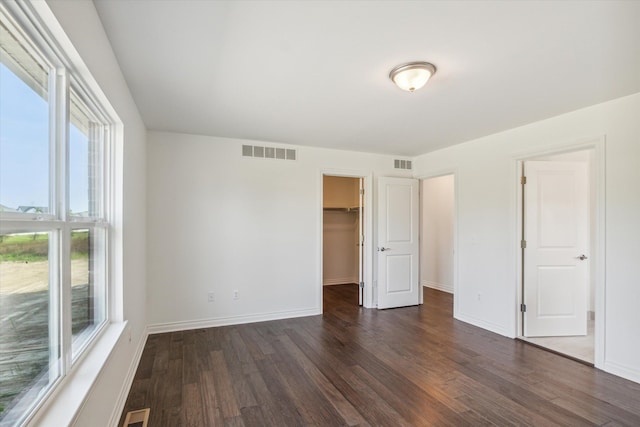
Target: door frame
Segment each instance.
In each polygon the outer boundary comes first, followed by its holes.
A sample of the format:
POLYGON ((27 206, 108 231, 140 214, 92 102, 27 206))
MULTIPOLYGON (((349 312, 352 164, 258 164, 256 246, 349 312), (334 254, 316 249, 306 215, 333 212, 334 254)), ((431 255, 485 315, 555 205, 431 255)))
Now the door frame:
POLYGON ((545 149, 523 152, 514 157, 513 165, 515 192, 516 196, 513 210, 516 216, 516 225, 514 246, 516 273, 515 282, 515 294, 516 298, 514 302, 515 324, 516 328, 514 337, 522 337, 523 329, 523 317, 520 310, 523 294, 523 269, 520 245, 523 224, 522 187, 520 183, 523 167, 523 162, 544 156, 556 155, 585 150, 593 150, 593 161, 589 179, 590 195, 595 189, 595 217, 590 218, 590 226, 595 227, 594 238, 590 243, 592 259, 595 263, 594 273, 595 287, 594 301, 595 305, 594 342, 594 364, 596 368, 603 369, 605 358, 605 322, 606 318, 605 305, 606 287, 605 264, 605 241, 606 234, 605 223, 605 172, 606 162, 605 155, 606 141, 605 134, 597 137, 587 138, 563 144, 551 145, 545 149))
POLYGON ((324 194, 323 177, 328 176, 359 178, 363 179, 364 196, 363 201, 364 206, 363 219, 364 244, 363 249, 363 277, 364 281, 363 296, 363 307, 368 308, 374 308, 373 283, 373 205, 372 185, 373 179, 373 175, 370 171, 366 171, 339 169, 327 169, 319 170, 318 179, 318 206, 317 210, 319 218, 318 239, 319 243, 318 256, 318 276, 317 274, 318 304, 320 313, 323 313, 323 252, 324 244, 323 229, 324 225, 323 210, 323 198, 324 194))
MULTIPOLYGON (((419 207, 420 222, 419 231, 419 237, 421 241, 423 237, 423 223, 422 219, 423 215, 422 186, 422 182, 429 179, 452 175, 453 177, 453 192, 454 190, 453 201, 454 204, 453 209, 453 317, 458 318, 459 311, 458 288, 459 269, 458 256, 458 234, 458 213, 459 175, 457 167, 456 168, 444 169, 429 173, 416 176, 415 178, 419 180, 420 185, 419 196, 420 194, 419 207)), ((423 305, 424 301, 423 286, 421 281, 419 293, 419 303, 423 305)))

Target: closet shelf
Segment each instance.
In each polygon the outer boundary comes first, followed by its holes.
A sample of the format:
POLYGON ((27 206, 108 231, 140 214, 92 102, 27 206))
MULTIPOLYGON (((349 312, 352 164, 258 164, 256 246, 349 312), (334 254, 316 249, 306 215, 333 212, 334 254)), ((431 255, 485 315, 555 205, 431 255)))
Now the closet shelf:
POLYGON ((359 207, 325 207, 324 206, 323 211, 345 212, 357 212, 359 211, 359 207))

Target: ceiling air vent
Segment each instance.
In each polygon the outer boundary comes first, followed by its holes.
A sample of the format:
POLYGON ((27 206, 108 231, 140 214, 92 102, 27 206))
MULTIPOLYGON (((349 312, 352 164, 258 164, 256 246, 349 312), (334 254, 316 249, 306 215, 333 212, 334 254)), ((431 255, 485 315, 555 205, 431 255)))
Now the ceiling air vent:
POLYGON ((394 168, 397 169, 402 169, 411 170, 412 168, 412 161, 410 160, 405 160, 395 159, 394 162, 394 168))
POLYGON ((247 157, 266 158, 270 159, 289 160, 296 160, 297 156, 297 151, 294 149, 290 149, 271 147, 258 146, 246 145, 242 145, 242 156, 247 157))
POLYGON ((132 411, 127 413, 125 420, 122 427, 148 427, 148 422, 150 410, 151 409, 147 408, 142 410, 132 411))

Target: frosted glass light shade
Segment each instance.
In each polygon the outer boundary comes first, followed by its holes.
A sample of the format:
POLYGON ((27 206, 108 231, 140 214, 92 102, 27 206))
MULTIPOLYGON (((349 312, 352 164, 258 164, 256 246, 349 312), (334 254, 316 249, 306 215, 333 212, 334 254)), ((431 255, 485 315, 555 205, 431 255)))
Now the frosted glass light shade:
POLYGON ((389 77, 400 89, 407 91, 412 92, 423 87, 436 71, 436 67, 432 64, 427 62, 410 62, 396 67, 390 72, 389 77))

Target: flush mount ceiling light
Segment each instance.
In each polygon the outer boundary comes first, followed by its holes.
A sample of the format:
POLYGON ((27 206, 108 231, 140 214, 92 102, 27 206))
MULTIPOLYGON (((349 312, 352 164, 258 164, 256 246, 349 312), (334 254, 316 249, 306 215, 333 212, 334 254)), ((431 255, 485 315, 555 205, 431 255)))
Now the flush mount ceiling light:
POLYGON ((407 91, 412 92, 424 86, 430 78, 436 71, 436 68, 433 64, 426 62, 409 62, 398 66, 391 70, 389 77, 400 89, 407 91))

